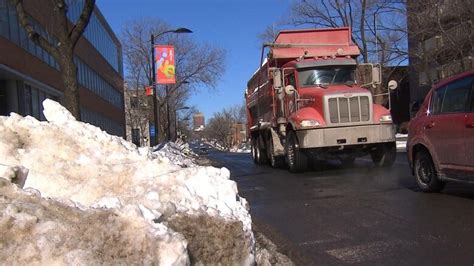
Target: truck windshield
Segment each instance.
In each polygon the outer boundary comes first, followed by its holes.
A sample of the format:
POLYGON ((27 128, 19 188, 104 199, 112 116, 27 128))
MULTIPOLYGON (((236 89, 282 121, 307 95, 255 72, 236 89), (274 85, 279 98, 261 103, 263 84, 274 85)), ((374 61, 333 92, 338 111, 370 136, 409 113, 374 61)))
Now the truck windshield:
POLYGON ((355 66, 331 66, 329 67, 307 68, 298 71, 299 79, 299 85, 303 87, 306 86, 322 85, 339 84, 355 84, 355 66))

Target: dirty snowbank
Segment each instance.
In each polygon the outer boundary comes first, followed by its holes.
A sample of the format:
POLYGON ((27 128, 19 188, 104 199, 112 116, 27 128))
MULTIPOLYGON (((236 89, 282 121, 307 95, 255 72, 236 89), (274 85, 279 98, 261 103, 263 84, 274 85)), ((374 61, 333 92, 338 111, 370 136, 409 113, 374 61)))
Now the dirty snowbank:
POLYGON ((70 265, 129 264, 185 264, 189 263, 186 253, 186 245, 183 237, 176 233, 169 235, 156 235, 149 227, 146 221, 138 216, 125 216, 111 210, 101 209, 87 209, 83 210, 66 205, 54 200, 42 198, 36 193, 27 193, 5 179, 0 178, 0 233, 0 262, 12 265, 38 263, 44 265, 70 265))
MULTIPOLYGON (((170 156, 171 147, 167 150, 162 148, 154 152, 143 149, 139 150, 132 144, 120 138, 109 135, 98 128, 75 120, 62 106, 52 100, 45 100, 43 104, 48 122, 40 122, 31 117, 24 118, 15 114, 8 117, 0 117, 0 176, 20 183, 24 182, 24 187, 39 191, 43 197, 49 197, 68 206, 74 211, 93 212, 99 208, 110 211, 127 222, 134 224, 138 221, 146 225, 140 233, 134 236, 140 243, 148 236, 145 231, 155 237, 156 245, 160 245, 159 264, 181 264, 192 263, 251 264, 254 260, 254 241, 251 229, 251 220, 245 199, 238 196, 236 183, 229 180, 230 174, 226 168, 201 167, 170 156), (233 228, 230 233, 210 229, 227 227, 233 228), (207 228, 199 219, 210 220, 209 224, 216 224, 207 228), (201 237, 195 237, 192 232, 200 232, 201 237), (226 240, 229 244, 222 246, 218 244, 226 240), (212 252, 206 251, 209 246, 213 246, 212 252)), ((98 244, 106 248, 108 244, 101 244, 100 238, 104 233, 99 230, 95 233, 99 239, 91 239, 92 245, 98 244)), ((79 251, 76 262, 90 264, 79 251)), ((57 224, 68 223, 67 218, 59 215, 57 224)), ((46 258, 41 254, 39 261, 32 257, 30 262, 42 262, 46 258)), ((71 249, 61 254, 72 254, 74 244, 70 245, 71 249)), ((0 239, 0 244, 5 245, 4 240, 0 239)), ((1 250, 1 256, 8 256, 1 250)), ((122 252, 116 256, 123 256, 122 252)), ((127 245, 132 243, 125 241, 127 245)))

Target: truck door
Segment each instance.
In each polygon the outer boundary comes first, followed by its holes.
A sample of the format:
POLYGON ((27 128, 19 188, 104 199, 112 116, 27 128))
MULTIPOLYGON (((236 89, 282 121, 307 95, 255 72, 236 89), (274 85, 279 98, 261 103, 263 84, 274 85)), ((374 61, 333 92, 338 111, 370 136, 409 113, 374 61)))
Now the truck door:
MULTIPOLYGON (((285 97, 285 112, 288 116, 295 112, 297 109, 297 104, 296 100, 297 98, 297 94, 295 93, 291 95, 286 94, 285 97)), ((296 83, 294 70, 285 70, 284 86, 292 85, 296 90, 296 83)))

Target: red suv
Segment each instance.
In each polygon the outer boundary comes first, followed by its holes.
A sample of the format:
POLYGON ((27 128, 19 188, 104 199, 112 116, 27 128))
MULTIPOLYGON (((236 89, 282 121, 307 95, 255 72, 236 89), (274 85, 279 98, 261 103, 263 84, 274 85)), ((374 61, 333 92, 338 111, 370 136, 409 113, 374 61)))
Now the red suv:
POLYGON ((442 190, 446 181, 453 181, 474 182, 474 69, 453 77, 434 85, 426 97, 417 114, 410 122, 407 146, 407 153, 412 172, 415 176, 418 186, 425 192, 436 192, 442 190))

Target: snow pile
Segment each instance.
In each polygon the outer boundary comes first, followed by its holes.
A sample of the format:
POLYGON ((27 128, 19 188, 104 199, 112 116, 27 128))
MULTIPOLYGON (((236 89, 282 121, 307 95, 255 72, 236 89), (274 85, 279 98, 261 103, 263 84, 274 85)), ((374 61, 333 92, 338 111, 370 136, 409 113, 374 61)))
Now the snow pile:
POLYGON ((116 213, 112 210, 96 209, 81 210, 55 201, 42 198, 35 191, 25 192, 5 179, 0 178, 0 192, 2 196, 0 200, 0 260, 2 264, 13 265, 26 265, 34 263, 45 265, 90 265, 113 264, 188 264, 189 260, 186 254, 186 246, 183 237, 176 233, 167 236, 169 241, 164 242, 162 236, 156 236, 146 221, 138 216, 130 217, 125 217, 116 213))
POLYGON ((192 167, 197 165, 196 162, 197 155, 190 149, 189 144, 185 143, 180 140, 179 141, 163 143, 153 148, 153 154, 154 154, 162 158, 166 158, 172 163, 178 165, 182 167, 192 167))
POLYGON ((245 143, 242 143, 238 145, 231 148, 230 151, 230 152, 239 153, 249 153, 251 152, 251 148, 249 144, 245 143))
POLYGON ((210 146, 217 150, 221 151, 225 151, 228 150, 217 141, 213 140, 210 141, 206 141, 205 143, 210 146))
MULTIPOLYGON (((158 247, 159 255, 151 251, 138 264, 151 262, 164 265, 193 263, 216 264, 251 264, 254 260, 253 249, 254 243, 247 201, 238 196, 236 182, 229 180, 230 174, 226 168, 198 167, 173 153, 173 143, 153 152, 149 149, 138 149, 132 144, 118 137, 112 136, 91 125, 76 121, 65 108, 52 100, 45 100, 43 104, 48 122, 41 122, 31 117, 22 117, 16 114, 0 118, 0 176, 19 184, 32 191, 55 200, 49 205, 40 200, 36 203, 53 208, 58 204, 67 205, 71 212, 81 213, 77 218, 54 214, 52 228, 57 227, 71 235, 51 239, 42 237, 41 224, 44 218, 32 218, 32 235, 17 241, 23 243, 22 249, 40 249, 46 241, 52 248, 44 254, 38 254, 32 257, 25 253, 25 262, 47 262, 53 254, 64 260, 71 257, 73 264, 97 264, 88 259, 101 249, 115 250, 115 245, 125 245, 126 252, 118 250, 98 263, 114 264, 114 259, 126 257, 133 248, 127 246, 132 244, 148 248, 158 247), (84 242, 62 246, 65 238, 80 239, 81 231, 67 229, 82 221, 79 217, 90 215, 94 217, 103 215, 105 219, 92 219, 83 221, 92 228, 89 237, 89 248, 83 249, 84 242), (109 223, 118 225, 109 229, 111 236, 104 232, 109 223), (136 233, 129 235, 124 232, 114 232, 122 226, 124 231, 136 233), (109 214, 98 213, 100 208, 109 214), (175 159, 182 163, 171 163, 175 159), (61 245, 61 252, 56 250, 61 245), (30 238, 35 238, 36 244, 30 238), (149 240, 154 244, 147 244, 149 240)), ((1 219, 14 219, 7 209, 1 219)), ((2 247, 0 262, 8 255, 7 250, 2 247)), ((0 246, 5 247, 4 240, 0 238, 0 246)), ((12 222, 7 222, 7 231, 12 222)), ((0 230, 4 233, 5 225, 0 230)))

